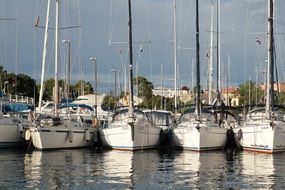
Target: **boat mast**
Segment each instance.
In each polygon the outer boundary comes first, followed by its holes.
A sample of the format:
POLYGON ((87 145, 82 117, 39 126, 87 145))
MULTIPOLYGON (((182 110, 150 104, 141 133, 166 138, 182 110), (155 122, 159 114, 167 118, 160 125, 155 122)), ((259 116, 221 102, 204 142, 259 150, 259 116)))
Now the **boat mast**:
POLYGON ((58 111, 59 95, 58 74, 58 65, 60 61, 60 47, 59 49, 60 43, 60 0, 56 0, 56 19, 55 36, 55 87, 54 94, 55 114, 56 118, 58 115, 58 111))
POLYGON ((66 74, 64 93, 65 97, 69 102, 70 86, 70 74, 71 58, 71 41, 69 40, 62 40, 64 41, 62 42, 67 44, 67 54, 66 58, 67 56, 66 67, 66 74))
POLYGON ((133 58, 132 41, 132 19, 131 4, 131 0, 128 0, 128 10, 129 24, 128 22, 129 30, 129 44, 128 42, 129 48, 129 73, 130 93, 129 97, 130 101, 129 106, 129 113, 132 117, 133 115, 133 109, 134 105, 133 94, 134 89, 133 84, 133 58))
POLYGON ((160 109, 163 110, 163 66, 161 63, 161 105, 160 109))
POLYGON ((198 1, 200 0, 196 0, 196 104, 195 111, 198 118, 199 119, 201 111, 201 107, 200 90, 200 57, 199 50, 200 52, 199 35, 199 6, 198 1))
POLYGON ((50 6, 50 1, 52 0, 48 0, 47 9, 46 21, 45 26, 44 44, 43 52, 42 63, 41 82, 40 88, 39 101, 39 113, 41 113, 41 109, 43 96, 44 86, 44 80, 46 60, 47 51, 48 41, 48 30, 49 22, 50 6))
POLYGON ((210 47, 209 52, 210 50, 209 55, 209 87, 208 92, 209 90, 208 95, 208 104, 211 104, 213 100, 212 99, 212 89, 213 73, 213 32, 214 34, 213 27, 213 13, 214 9, 213 11, 214 5, 213 7, 213 2, 211 2, 211 18, 210 35, 210 47))
POLYGON ((274 78, 273 67, 274 63, 273 48, 273 15, 273 0, 268 0, 268 31, 267 35, 268 39, 268 62, 267 60, 268 66, 267 79, 266 98, 266 115, 269 119, 270 115, 271 110, 272 111, 274 95, 274 78))
POLYGON ((175 104, 174 102, 175 110, 175 117, 177 113, 177 40, 176 23, 176 0, 174 0, 174 11, 173 15, 174 21, 173 20, 174 24, 173 33, 174 37, 173 35, 174 41, 174 50, 173 48, 174 54, 174 98, 175 104))
POLYGON ((220 52, 220 0, 217 0, 217 100, 220 104, 221 96, 220 92, 221 80, 220 73, 221 69, 220 67, 221 63, 220 52))

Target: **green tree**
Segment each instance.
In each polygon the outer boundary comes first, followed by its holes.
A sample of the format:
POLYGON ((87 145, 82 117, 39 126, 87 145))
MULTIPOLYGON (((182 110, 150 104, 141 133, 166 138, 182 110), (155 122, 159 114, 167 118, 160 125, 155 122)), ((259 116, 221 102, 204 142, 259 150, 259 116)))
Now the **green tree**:
MULTIPOLYGON (((44 88, 43 99, 46 100, 51 100, 49 101, 53 100, 53 90, 55 82, 56 81, 52 78, 49 79, 45 81, 44 82, 44 88)), ((59 80, 59 88, 61 88, 61 92, 63 93, 63 86, 64 82, 63 80, 59 80)), ((38 89, 40 89, 40 85, 38 85, 38 89)))
POLYGON ((153 84, 150 82, 145 78, 141 76, 137 76, 139 77, 134 78, 134 85, 137 86, 138 94, 138 96, 144 99, 144 100, 152 97, 152 94, 153 84))
POLYGON ((29 97, 37 97, 38 95, 38 93, 36 85, 36 81, 29 76, 24 74, 20 74, 16 75, 15 73, 7 73, 7 71, 3 70, 3 68, 4 67, 0 66, 0 79, 1 89, 6 91, 4 93, 16 95, 21 95, 29 97))
POLYGON ((175 103, 174 98, 166 98, 166 108, 164 109, 174 112, 175 110, 175 106, 174 105, 175 103))
POLYGON ((152 102, 151 108, 154 109, 161 109, 162 107, 161 103, 162 105, 163 103, 161 101, 161 96, 157 95, 158 96, 152 96, 152 97, 151 101, 152 99, 151 104, 152 102))
POLYGON ((285 92, 279 92, 275 91, 274 94, 274 104, 277 105, 281 105, 285 106, 284 101, 285 103, 285 92))
POLYGON ((153 102, 152 94, 153 84, 150 82, 145 78, 141 76, 137 76, 139 77, 134 78, 134 84, 137 88, 138 97, 143 99, 143 102, 141 106, 143 106, 147 108, 152 108, 153 102))
POLYGON ((240 104, 243 105, 248 105, 249 103, 253 105, 253 104, 257 104, 264 103, 264 91, 255 83, 251 81, 249 81, 244 84, 239 85, 239 87, 238 91, 240 95, 240 104))
POLYGON ((36 85, 36 81, 29 76, 24 74, 19 74, 18 73, 16 82, 14 84, 16 85, 15 94, 20 94, 20 92, 23 96, 34 97, 35 95, 36 99, 38 97, 38 93, 36 85))
MULTIPOLYGON (((174 112, 175 110, 174 102, 174 98, 170 98, 162 97, 158 95, 156 96, 151 96, 153 97, 149 100, 151 101, 147 101, 148 104, 147 105, 148 107, 146 108, 153 109, 163 109, 168 110, 174 112)), ((183 103, 179 101, 178 100, 178 104, 182 106, 183 103)))
POLYGON ((114 110, 116 104, 116 100, 115 97, 109 95, 105 97, 101 106, 104 110, 114 110))
POLYGON ((86 94, 94 93, 94 90, 90 82, 89 81, 79 80, 74 86, 73 90, 79 95, 83 95, 82 92, 82 86, 83 88, 83 93, 86 94))

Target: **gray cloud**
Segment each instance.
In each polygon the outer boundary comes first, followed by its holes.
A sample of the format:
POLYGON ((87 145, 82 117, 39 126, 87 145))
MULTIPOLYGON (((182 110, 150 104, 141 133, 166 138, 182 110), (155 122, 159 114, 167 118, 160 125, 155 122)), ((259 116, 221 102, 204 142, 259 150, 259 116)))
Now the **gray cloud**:
MULTIPOLYGON (((98 61, 98 71, 102 82, 108 83, 114 81, 109 69, 114 68, 122 71, 122 63, 120 57, 120 50, 124 61, 127 55, 127 43, 109 45, 110 33, 112 42, 127 42, 127 1, 121 0, 86 0, 82 1, 71 0, 63 1, 62 18, 63 25, 68 26, 81 24, 81 29, 62 30, 62 39, 70 39, 72 43, 72 81, 82 78, 80 70, 83 63, 83 80, 92 81, 94 72, 89 57, 96 56, 98 61)), ((241 84, 250 77, 253 81, 258 74, 261 79, 261 73, 255 70, 262 68, 261 62, 266 59, 266 0, 221 0, 221 28, 222 32, 221 49, 224 70, 227 71, 228 54, 231 59, 231 84, 241 84), (262 46, 256 46, 255 37, 262 39, 262 46)), ((153 43, 134 43, 134 61, 139 64, 139 74, 146 77, 156 85, 160 85, 160 69, 163 64, 165 79, 173 79, 173 0, 133 0, 133 16, 134 42, 146 42, 150 40, 153 43), (139 52, 142 44, 144 52, 139 52)), ((8 24, 1 21, 0 38, 0 57, 1 63, 10 72, 19 72, 28 74, 39 80, 40 76, 44 30, 33 28, 34 16, 40 15, 40 24, 44 26, 46 10, 46 1, 34 0, 3 0, 1 5, 3 10, 0 16, 18 17, 17 22, 8 24)), ((195 40, 195 9, 193 0, 177 0, 178 45, 193 49, 195 40)), ((201 40, 201 55, 203 79, 206 79, 206 69, 207 61, 205 57, 209 41, 210 15, 210 6, 211 0, 201 0, 200 4, 201 40)), ((179 84, 189 86, 191 82, 191 58, 195 55, 195 51, 178 49, 179 84)), ((277 0, 276 9, 277 13, 278 33, 284 32, 284 1, 277 0)), ((48 77, 53 77, 53 50, 53 30, 50 30, 48 61, 48 77)), ((280 44, 284 42, 284 35, 280 34, 276 37, 276 47, 283 48, 280 44)), ((62 65, 65 61, 65 51, 62 43, 62 65)), ((168 86, 173 86, 173 80, 164 80, 168 86)), ((54 25, 54 16, 51 16, 51 26, 54 25)), ((278 58, 280 66, 283 58, 278 58)), ((64 65, 60 69, 63 76, 64 65)), ((54 4, 51 12, 54 13, 54 4)), ((225 76, 229 74, 224 72, 225 76)))

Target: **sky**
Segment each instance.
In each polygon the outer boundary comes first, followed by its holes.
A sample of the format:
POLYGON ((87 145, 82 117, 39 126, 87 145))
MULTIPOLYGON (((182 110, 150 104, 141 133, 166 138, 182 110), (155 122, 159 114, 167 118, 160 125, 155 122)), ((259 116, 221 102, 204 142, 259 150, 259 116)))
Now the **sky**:
MULTIPOLYGON (((127 48, 128 32, 127 0, 61 0, 62 4, 61 11, 61 20, 62 28, 69 27, 75 28, 61 30, 61 40, 71 40, 71 80, 75 82, 81 79, 94 83, 95 66, 88 58, 96 57, 99 82, 98 89, 100 93, 114 87, 114 73, 112 69, 118 71, 122 89, 124 85, 124 71, 128 62, 128 52, 127 48)), ((260 83, 264 82, 265 74, 266 54, 267 42, 266 38, 267 22, 267 0, 221 0, 221 68, 222 86, 236 86, 249 80, 260 83)), ((173 8, 174 0, 132 0, 133 28, 134 75, 144 76, 158 88, 163 80, 163 86, 174 87, 173 24, 173 8)), ((44 44, 44 28, 34 27, 35 18, 39 16, 39 26, 45 26, 47 1, 37 0, 0 0, 0 26, 0 63, 8 72, 23 73, 28 75, 40 82, 42 62, 42 52, 44 44), (15 19, 17 20, 3 20, 4 18, 15 19)), ((186 86, 191 87, 194 82, 195 42, 195 0, 177 0, 176 18, 177 42, 177 75, 178 87, 186 86)), ((211 3, 216 6, 216 0, 199 0, 200 20, 200 43, 201 77, 202 85, 205 89, 208 76, 208 59, 206 55, 209 50, 210 38, 211 3)), ((275 32, 276 60, 279 79, 284 82, 284 73, 283 62, 285 53, 283 48, 285 27, 285 2, 281 0, 276 0, 275 11, 276 9, 275 32)), ((46 73, 45 79, 54 78, 54 36, 55 0, 51 0, 51 6, 48 39, 48 47, 46 73)), ((61 51, 60 78, 64 78, 67 49, 66 44, 61 43, 61 51)), ((214 57, 214 76, 216 76, 216 54, 214 57)), ((214 8, 214 20, 216 24, 216 8, 214 8)), ((216 25, 214 25, 214 35, 216 35, 216 25)), ((216 50, 214 45, 214 55, 216 50)))

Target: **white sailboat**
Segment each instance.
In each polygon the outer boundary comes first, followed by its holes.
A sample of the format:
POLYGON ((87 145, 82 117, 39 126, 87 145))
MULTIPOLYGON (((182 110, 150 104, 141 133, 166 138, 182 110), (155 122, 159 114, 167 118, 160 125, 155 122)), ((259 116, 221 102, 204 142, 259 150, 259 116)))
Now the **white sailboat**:
POLYGON ((18 147, 24 144, 24 140, 22 136, 23 128, 27 126, 27 123, 22 120, 19 119, 19 118, 12 116, 6 116, 1 113, 0 118, 0 148, 5 148, 18 147))
POLYGON ((30 110, 31 104, 21 102, 16 99, 7 98, 5 94, 0 91, 0 148, 4 148, 19 147, 23 145, 24 145, 23 131, 27 126, 28 128, 28 123, 26 115, 30 110))
POLYGON ((200 57, 199 52, 200 48, 199 39, 199 17, 198 0, 196 0, 196 89, 195 108, 191 108, 185 111, 181 116, 179 120, 177 125, 173 129, 173 134, 172 138, 173 146, 196 151, 200 151, 220 149, 224 147, 226 143, 227 137, 226 133, 227 129, 218 123, 218 119, 216 113, 206 108, 201 108, 200 89, 200 57))
MULTIPOLYGON (((59 49, 60 35, 60 24, 59 20, 60 14, 60 0, 56 0, 56 17, 55 38, 56 42, 55 53, 55 92, 54 113, 55 117, 47 115, 41 115, 34 121, 32 126, 28 128, 25 132, 25 139, 30 140, 35 148, 42 150, 49 149, 70 148, 74 148, 87 147, 92 145, 94 141, 97 141, 97 129, 80 121, 70 119, 64 120, 58 117, 58 103, 59 97, 58 75, 57 70, 60 59, 59 49)), ((47 12, 46 27, 46 32, 48 27, 48 19, 50 4, 50 0, 48 0, 47 12)), ((44 50, 43 63, 45 58, 46 50, 44 50)), ((47 39, 47 31, 45 34, 45 43, 47 39)), ((40 96, 40 103, 42 96, 42 90, 40 96)), ((39 108, 40 113, 42 108, 39 108)), ((41 90, 43 89, 41 85, 41 90)), ((41 84, 43 85, 43 81, 41 84)))
POLYGON ((273 11, 274 5, 273 0, 268 0, 268 34, 268 64, 266 96, 266 106, 264 107, 254 109, 249 112, 243 125, 235 129, 235 131, 238 140, 241 146, 245 150, 254 151, 267 153, 271 153, 285 151, 285 114, 284 107, 273 106, 274 94, 274 84, 273 86, 274 78, 274 55, 273 48, 274 50, 273 35, 273 24, 274 16, 273 11))
POLYGON ((162 129, 151 124, 144 112, 134 108, 133 93, 133 64, 132 41, 132 29, 131 0, 128 0, 129 27, 129 64, 129 81, 130 85, 129 104, 129 108, 117 111, 114 115, 112 120, 108 128, 104 128, 100 129, 100 135, 102 143, 104 147, 108 147, 113 149, 132 150, 139 150, 153 148, 158 146, 160 142, 160 134, 162 129))

